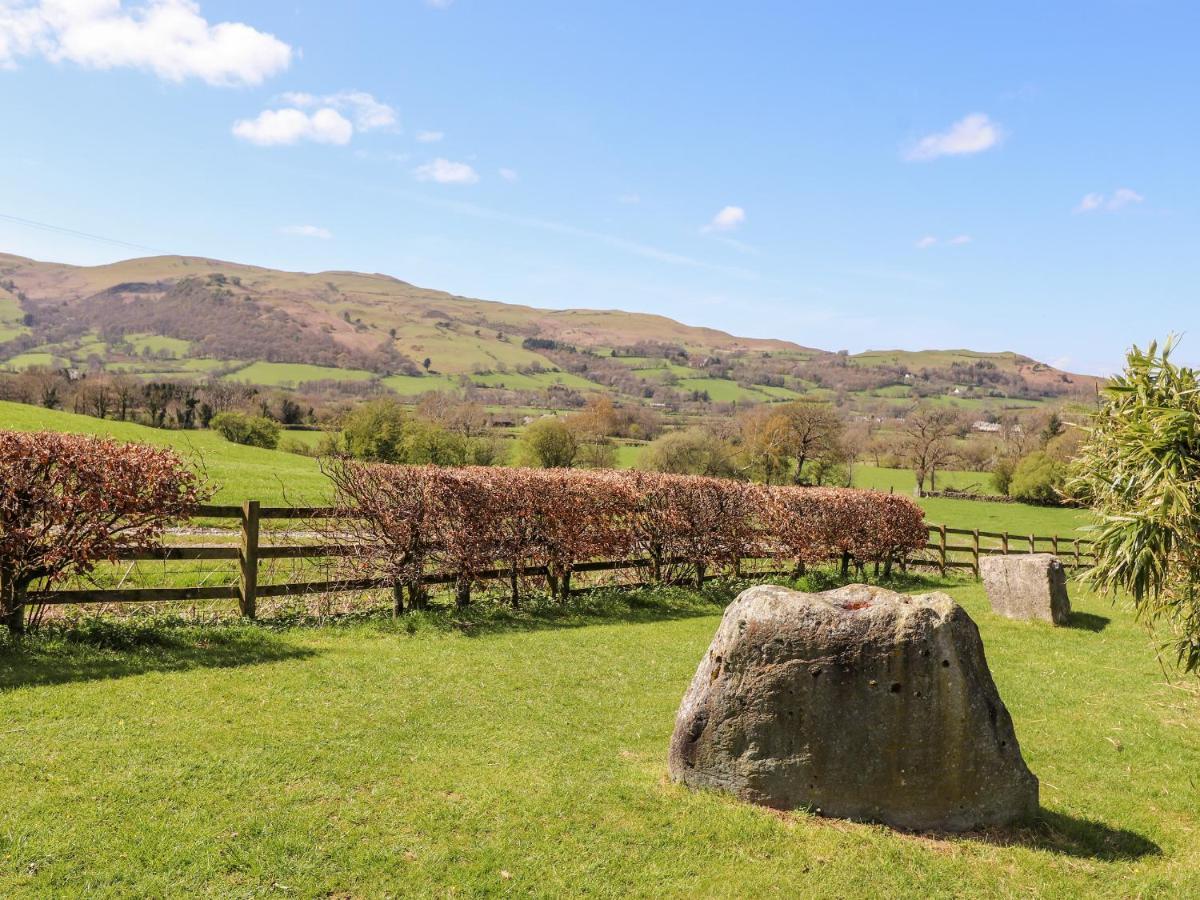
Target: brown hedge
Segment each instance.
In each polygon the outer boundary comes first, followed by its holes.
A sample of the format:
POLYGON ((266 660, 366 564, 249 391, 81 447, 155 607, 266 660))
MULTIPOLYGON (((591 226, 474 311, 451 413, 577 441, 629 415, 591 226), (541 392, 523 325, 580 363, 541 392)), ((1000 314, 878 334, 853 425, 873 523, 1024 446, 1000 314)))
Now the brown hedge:
POLYGON ((736 567, 744 557, 767 556, 803 565, 833 558, 889 565, 926 545, 927 533, 922 511, 907 498, 872 491, 758 486, 722 479, 654 473, 470 467, 390 466, 341 459, 328 462, 325 469, 334 483, 339 506, 348 514, 340 538, 351 536, 359 551, 349 564, 360 573, 408 586, 413 603, 423 602, 420 579, 430 569, 456 576, 458 601, 465 604, 480 573, 500 565, 509 572, 513 603, 519 601, 522 569, 543 567, 552 594, 569 594, 571 573, 578 564, 591 560, 646 559, 650 578, 677 581, 684 573, 699 583, 710 570, 736 567))

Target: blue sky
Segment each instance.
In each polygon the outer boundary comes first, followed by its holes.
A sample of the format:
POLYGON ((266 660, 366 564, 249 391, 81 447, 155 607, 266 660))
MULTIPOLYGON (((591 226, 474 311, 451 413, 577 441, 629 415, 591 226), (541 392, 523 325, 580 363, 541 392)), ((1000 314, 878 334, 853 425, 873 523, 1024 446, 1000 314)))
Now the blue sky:
MULTIPOLYGON (((1128 344, 1195 329, 1200 279, 1200 121, 1197 116, 1199 6, 1193 3, 1121 2, 1057 3, 541 2, 464 0, 315 3, 82 0, 0 0, 0 214, 137 244, 111 244, 0 218, 0 249, 39 258, 92 263, 157 252, 197 254, 286 269, 375 271, 466 295, 550 307, 584 306, 657 312, 690 322, 831 349, 958 347, 1019 351, 1081 371, 1114 370, 1128 344)), ((1185 337, 1180 357, 1200 362, 1200 333, 1185 337)))

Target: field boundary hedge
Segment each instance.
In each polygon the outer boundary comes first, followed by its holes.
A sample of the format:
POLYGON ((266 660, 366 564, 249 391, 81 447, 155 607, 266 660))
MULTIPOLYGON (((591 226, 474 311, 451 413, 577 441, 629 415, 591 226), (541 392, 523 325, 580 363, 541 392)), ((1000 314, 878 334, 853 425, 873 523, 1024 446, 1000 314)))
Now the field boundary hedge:
POLYGON ((453 586, 458 603, 470 602, 470 587, 488 581, 505 580, 515 601, 527 579, 542 579, 555 596, 568 596, 573 574, 636 571, 644 583, 701 583, 721 571, 738 574, 749 561, 780 565, 771 574, 802 573, 807 565, 839 560, 844 571, 872 564, 886 571, 893 565, 979 571, 979 558, 993 553, 1065 551, 1064 564, 1081 569, 1092 562, 1091 541, 952 528, 924 523, 922 510, 905 497, 873 491, 792 487, 770 488, 715 479, 635 473, 374 466, 339 461, 330 473, 338 486, 339 505, 327 507, 264 507, 257 503, 196 506, 192 520, 235 519, 240 539, 237 546, 146 546, 115 555, 113 561, 237 560, 238 584, 116 589, 51 589, 29 592, 29 603, 47 605, 237 600, 242 616, 254 618, 258 598, 391 588, 396 612, 424 605, 430 586, 453 586), (337 570, 334 578, 278 584, 259 583, 260 560, 329 560, 337 570), (302 523, 317 542, 297 544, 263 543, 260 524, 271 519, 302 523), (607 523, 595 528, 597 508, 607 523))

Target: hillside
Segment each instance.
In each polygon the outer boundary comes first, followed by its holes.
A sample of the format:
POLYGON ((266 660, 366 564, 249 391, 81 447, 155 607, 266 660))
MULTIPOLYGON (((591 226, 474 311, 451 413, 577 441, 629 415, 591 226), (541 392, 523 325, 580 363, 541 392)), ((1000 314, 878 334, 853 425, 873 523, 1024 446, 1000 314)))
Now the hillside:
POLYGON ((1056 397, 1087 396, 1096 379, 1064 373, 1014 353, 991 354, 960 351, 830 353, 783 340, 738 337, 715 329, 686 325, 661 316, 615 310, 546 309, 468 298, 415 286, 386 275, 346 272, 294 273, 195 257, 162 256, 86 268, 0 254, 0 365, 12 371, 37 366, 132 373, 160 380, 219 378, 270 387, 336 390, 345 393, 375 385, 408 396, 439 389, 473 386, 498 405, 572 405, 588 392, 605 391, 633 401, 674 408, 771 401, 805 395, 893 405, 927 395, 955 402, 1018 401, 1021 406, 1056 397))

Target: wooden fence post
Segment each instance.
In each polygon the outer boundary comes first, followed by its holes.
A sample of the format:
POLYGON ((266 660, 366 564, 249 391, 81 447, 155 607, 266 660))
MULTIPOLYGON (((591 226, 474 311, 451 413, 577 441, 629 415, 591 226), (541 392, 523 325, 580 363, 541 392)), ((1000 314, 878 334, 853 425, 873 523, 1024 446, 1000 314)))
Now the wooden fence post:
POLYGON ((1002 549, 1003 555, 1009 555, 1009 533, 1006 531, 1002 533, 1002 549))
POLYGON ((1053 555, 1058 556, 1059 552, 1059 538, 1057 534, 1051 537, 1052 547, 1053 555))
POLYGON ((939 541, 939 567, 941 576, 945 577, 947 570, 947 533, 945 524, 938 525, 939 541))
POLYGON ((1076 570, 1080 569, 1081 566, 1079 539, 1075 539, 1073 542, 1074 560, 1076 570))
POLYGON ((972 536, 973 560, 974 573, 977 579, 980 577, 980 538, 979 529, 973 529, 972 536))
POLYGON ((241 540, 239 554, 240 575, 239 586, 239 604, 241 615, 251 619, 255 618, 258 572, 260 501, 248 500, 243 503, 241 519, 241 540))
POLYGON ((1037 552, 1036 547, 1036 539, 1035 535, 1031 534, 1028 536, 1029 546, 1029 553, 1033 554, 1037 552))

